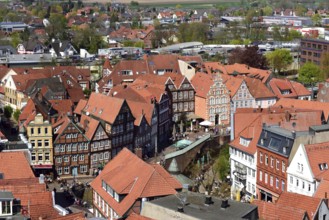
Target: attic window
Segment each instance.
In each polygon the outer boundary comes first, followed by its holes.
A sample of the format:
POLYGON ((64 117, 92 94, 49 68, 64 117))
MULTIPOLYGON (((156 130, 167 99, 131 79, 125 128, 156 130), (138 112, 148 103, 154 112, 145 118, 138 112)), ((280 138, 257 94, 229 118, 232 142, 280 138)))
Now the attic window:
POLYGON ((284 89, 286 90, 282 90, 280 91, 282 95, 286 95, 291 94, 291 90, 289 89, 284 89))
POLYGON ((4 179, 4 174, 2 173, 0 173, 0 179, 4 179))
POLYGON ((104 109, 100 109, 99 114, 102 114, 103 110, 104 109))
POLYGON ((320 162, 319 167, 321 171, 323 170, 327 170, 328 168, 328 164, 326 163, 321 163, 320 162))

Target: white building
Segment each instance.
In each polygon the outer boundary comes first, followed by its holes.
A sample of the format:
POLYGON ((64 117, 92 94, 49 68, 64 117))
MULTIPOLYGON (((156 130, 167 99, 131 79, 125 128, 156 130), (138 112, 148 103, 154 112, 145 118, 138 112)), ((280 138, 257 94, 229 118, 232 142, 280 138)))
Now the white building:
POLYGON ((327 170, 328 170, 329 156, 329 142, 323 142, 325 143, 311 144, 308 145, 300 144, 287 170, 288 192, 292 192, 301 194, 309 196, 313 196, 317 193, 318 187, 322 182, 322 180, 328 180, 329 176, 327 170))

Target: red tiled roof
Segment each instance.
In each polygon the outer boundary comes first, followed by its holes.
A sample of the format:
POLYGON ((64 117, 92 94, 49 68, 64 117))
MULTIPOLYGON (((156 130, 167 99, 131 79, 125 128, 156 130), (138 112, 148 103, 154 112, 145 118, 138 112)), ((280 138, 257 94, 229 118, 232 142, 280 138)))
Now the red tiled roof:
POLYGON ((203 73, 197 72, 191 80, 191 82, 194 87, 196 92, 196 96, 203 97, 201 98, 206 98, 211 86, 212 86, 214 82, 213 83, 212 75, 210 74, 203 73))
POLYGON ((299 220, 304 219, 305 215, 306 215, 306 211, 295 207, 281 205, 273 203, 258 200, 254 200, 252 204, 258 206, 258 208, 259 218, 265 220, 299 220))
POLYGON ((295 193, 284 192, 283 191, 277 201, 277 204, 280 205, 288 207, 291 206, 298 209, 305 210, 310 219, 314 218, 318 209, 321 199, 307 196, 295 193))
POLYGON ((321 143, 305 145, 305 148, 309 163, 310 163, 311 169, 313 173, 314 177, 317 177, 315 178, 320 179, 322 175, 323 174, 328 170, 326 169, 321 170, 319 166, 319 164, 326 163, 328 166, 329 164, 329 142, 323 142, 325 143, 321 143))
POLYGON ((141 102, 136 102, 131 100, 127 100, 127 103, 135 119, 135 125, 139 125, 143 116, 146 120, 149 125, 151 125, 152 121, 152 117, 153 113, 155 107, 154 104, 141 102))
POLYGON ((85 220, 86 218, 84 217, 84 213, 82 212, 78 212, 80 213, 74 213, 64 216, 59 216, 51 219, 54 220, 85 220))
POLYGON ((89 140, 93 140, 92 139, 100 123, 99 121, 85 115, 82 115, 80 120, 80 124, 85 130, 85 135, 89 140))
POLYGON ((57 111, 59 115, 68 115, 68 114, 72 115, 73 111, 72 111, 74 104, 71 99, 65 99, 63 100, 50 100, 48 101, 52 104, 52 108, 56 110, 57 111))
POLYGON ((284 98, 282 97, 291 98, 296 98, 300 96, 310 96, 311 94, 311 92, 307 89, 300 83, 288 80, 289 79, 283 79, 273 78, 269 83, 269 85, 274 93, 278 98, 284 98), (288 90, 292 93, 288 94, 282 94, 283 89, 284 90, 288 90))
POLYGON ((86 105, 87 104, 87 100, 80 100, 77 105, 74 111, 75 114, 81 115, 82 113, 81 112, 86 105))
POLYGON ((126 219, 127 220, 151 220, 153 219, 143 216, 140 215, 135 213, 131 213, 126 219))
POLYGON ((1 152, 0 155, 0 173, 4 173, 4 179, 16 179, 33 178, 35 177, 33 172, 27 159, 27 155, 23 152, 1 152))
MULTIPOLYGON (((313 196, 314 197, 324 199, 322 198, 326 198, 329 192, 329 180, 327 179, 322 179, 315 192, 313 196)), ((328 173, 327 171, 326 173, 328 173)))
POLYGON ((295 99, 281 98, 276 102, 274 106, 291 107, 295 108, 296 109, 304 109, 315 110, 319 110, 323 111, 324 115, 326 121, 328 121, 329 111, 329 103, 324 103, 316 101, 311 101, 295 99))
POLYGON ((82 111, 89 114, 95 116, 93 117, 99 118, 111 124, 113 124, 121 108, 125 101, 124 99, 108 96, 98 93, 92 93, 86 105, 83 109, 82 111))
POLYGON ((91 186, 109 205, 117 213, 122 216, 130 209, 137 199, 144 197, 153 197, 176 194, 176 190, 182 188, 181 184, 167 173, 157 167, 148 164, 139 158, 127 149, 125 147, 117 156, 106 165, 100 175, 98 176, 92 181, 91 186), (120 203, 116 202, 114 198, 109 195, 102 187, 102 181, 105 181, 113 190, 119 194, 127 194, 120 203))

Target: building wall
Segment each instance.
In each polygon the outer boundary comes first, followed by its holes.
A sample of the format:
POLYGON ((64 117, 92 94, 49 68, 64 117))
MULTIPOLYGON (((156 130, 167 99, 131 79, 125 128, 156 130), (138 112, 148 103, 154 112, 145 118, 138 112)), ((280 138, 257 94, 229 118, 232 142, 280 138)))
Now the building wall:
POLYGON ((12 77, 8 77, 4 87, 5 91, 5 99, 6 105, 10 105, 12 108, 16 109, 17 107, 17 98, 16 87, 12 77))
POLYGON ((303 145, 301 144, 298 149, 287 170, 287 173, 288 191, 309 196, 313 196, 314 193, 316 189, 316 182, 314 179, 310 165, 303 145))
POLYGON ((43 116, 39 113, 35 118, 35 120, 30 122, 27 128, 28 141, 32 145, 31 156, 31 165, 53 165, 53 149, 52 132, 52 128, 51 124, 47 121, 43 121, 43 116))
POLYGON ((239 190, 240 192, 243 188, 246 190, 249 200, 252 194, 255 198, 257 194, 256 193, 256 181, 257 177, 256 166, 257 155, 255 152, 255 155, 251 155, 242 151, 231 146, 230 149, 230 157, 232 185, 232 187, 231 191, 233 195, 239 190), (235 173, 237 172, 241 172, 242 171, 245 173, 244 178, 240 179, 241 175, 235 173))
POLYGON ((323 53, 328 52, 329 52, 329 43, 328 41, 312 39, 305 39, 305 38, 301 40, 301 61, 300 59, 301 64, 303 64, 307 62, 312 62, 317 65, 320 65, 321 61, 321 57, 323 53))
POLYGON ((100 166, 104 166, 111 158, 111 142, 105 131, 103 127, 99 124, 90 145, 91 153, 90 169, 96 169, 100 166))
POLYGON ((195 114, 201 117, 206 120, 208 118, 207 109, 206 99, 202 97, 198 96, 195 96, 195 114))
POLYGON ((225 122, 225 124, 229 124, 230 118, 230 100, 229 91, 224 83, 223 84, 222 78, 218 77, 219 78, 214 79, 214 84, 211 86, 207 95, 206 105, 207 107, 207 116, 206 120, 208 120, 214 123, 215 124, 221 124, 225 122), (216 117, 217 115, 218 119, 216 121, 216 117))
POLYGON ((264 190, 272 195, 272 201, 276 201, 282 191, 287 191, 287 175, 286 171, 288 164, 288 158, 282 156, 278 154, 272 152, 263 148, 258 147, 257 150, 258 155, 257 166, 257 190, 258 198, 261 199, 261 195, 260 190, 264 190), (277 182, 278 179, 278 184, 277 182))
POLYGON ((178 59, 178 63, 180 71, 182 74, 183 75, 189 80, 191 80, 194 76, 196 71, 195 68, 190 65, 187 62, 179 60, 178 59))

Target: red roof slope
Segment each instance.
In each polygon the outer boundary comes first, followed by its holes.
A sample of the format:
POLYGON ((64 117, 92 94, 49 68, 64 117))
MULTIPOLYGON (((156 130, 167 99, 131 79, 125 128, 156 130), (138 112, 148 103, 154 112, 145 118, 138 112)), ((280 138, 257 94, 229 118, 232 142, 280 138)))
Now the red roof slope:
POLYGON ((176 194, 176 189, 181 189, 182 187, 180 183, 172 177, 171 177, 169 173, 165 172, 158 167, 156 167, 161 165, 149 165, 127 149, 125 147, 117 156, 106 165, 100 175, 92 181, 91 186, 121 217, 130 209, 137 199, 144 197, 155 197, 176 194), (119 203, 109 194, 102 188, 102 181, 105 181, 113 190, 119 194, 127 194, 121 202, 119 203))
POLYGON ((288 80, 289 79, 283 79, 273 78, 269 83, 269 85, 274 93, 278 98, 284 98, 282 97, 291 98, 296 98, 300 96, 310 96, 311 94, 311 92, 307 89, 300 83, 288 80), (284 90, 288 90, 292 93, 288 94, 282 94, 283 89, 284 90))
POLYGON ((35 177, 33 172, 27 159, 27 157, 24 152, 1 152, 0 155, 0 173, 4 174, 4 179, 16 179, 33 178, 35 177))

